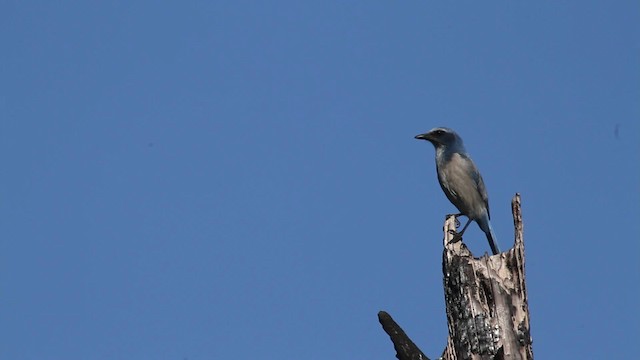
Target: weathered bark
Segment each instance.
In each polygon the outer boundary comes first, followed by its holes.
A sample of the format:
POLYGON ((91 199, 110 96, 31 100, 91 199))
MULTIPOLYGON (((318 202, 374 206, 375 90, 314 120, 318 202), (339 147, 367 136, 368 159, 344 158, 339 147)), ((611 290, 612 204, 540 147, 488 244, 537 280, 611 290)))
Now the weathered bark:
POLYGON ((514 247, 508 251, 492 256, 486 255, 478 259, 474 258, 466 246, 461 242, 451 243, 455 229, 455 219, 451 216, 445 221, 445 250, 443 256, 443 271, 446 307, 449 331, 448 345, 443 354, 443 359, 516 359, 521 360, 533 358, 524 270, 524 251, 522 218, 520 204, 520 197, 517 193, 512 202, 512 210, 514 218, 515 236, 514 247))
POLYGON ((378 314, 379 321, 386 333, 390 336, 397 354, 396 357, 400 360, 429 360, 415 344, 410 339, 397 323, 392 318, 389 314, 381 310, 378 314))
MULTIPOLYGON (((462 241, 452 242, 456 228, 456 220, 452 215, 446 218, 444 230, 444 240, 443 267, 445 299, 449 333, 447 344, 441 358, 445 360, 474 359, 472 360, 499 359, 528 360, 533 359, 526 288, 525 284, 523 228, 519 193, 512 199, 512 210, 514 218, 515 240, 513 248, 505 252, 492 256, 486 255, 476 260, 462 241)), ((385 327, 393 342, 399 359, 410 359, 402 356, 398 350, 403 348, 385 327)), ((406 337, 398 325, 394 323, 401 333, 406 337)), ((405 341, 412 343, 408 336, 405 341)))

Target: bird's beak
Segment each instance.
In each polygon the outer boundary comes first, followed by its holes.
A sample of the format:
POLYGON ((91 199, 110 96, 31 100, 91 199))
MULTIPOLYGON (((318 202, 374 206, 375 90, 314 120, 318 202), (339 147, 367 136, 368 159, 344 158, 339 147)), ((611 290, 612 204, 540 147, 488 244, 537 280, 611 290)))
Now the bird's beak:
POLYGON ((423 133, 425 134, 420 134, 415 136, 415 139, 425 140, 429 141, 430 140, 429 133, 423 133))

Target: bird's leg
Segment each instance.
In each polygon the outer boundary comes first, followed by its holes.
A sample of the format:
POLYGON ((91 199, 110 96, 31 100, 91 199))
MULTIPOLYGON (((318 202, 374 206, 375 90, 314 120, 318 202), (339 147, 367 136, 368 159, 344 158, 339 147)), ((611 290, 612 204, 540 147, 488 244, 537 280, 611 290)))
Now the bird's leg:
POLYGON ((454 243, 462 240, 462 236, 471 222, 472 221, 469 217, 467 221, 467 222, 461 231, 453 234, 454 236, 450 243, 454 243))

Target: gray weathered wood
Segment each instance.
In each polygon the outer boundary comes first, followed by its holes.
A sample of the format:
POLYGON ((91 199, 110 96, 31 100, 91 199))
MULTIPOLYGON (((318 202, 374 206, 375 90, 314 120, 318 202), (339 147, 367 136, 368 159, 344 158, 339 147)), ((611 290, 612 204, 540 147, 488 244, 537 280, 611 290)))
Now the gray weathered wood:
MULTIPOLYGON (((446 348, 440 358, 446 360, 483 360, 487 359, 532 360, 533 356, 524 268, 524 254, 523 227, 519 193, 512 200, 515 234, 514 246, 508 251, 492 256, 485 255, 476 259, 462 241, 453 242, 457 222, 453 216, 448 216, 445 221, 443 263, 444 287, 449 334, 446 348)), ((381 312, 380 321, 393 342, 399 359, 424 359, 424 355, 387 313, 381 312), (391 325, 385 326, 384 320, 391 325)))
POLYGON ((513 248, 497 255, 475 258, 462 241, 452 242, 456 223, 454 216, 448 217, 445 222, 445 250, 443 254, 443 267, 445 298, 449 332, 448 344, 442 356, 445 360, 468 359, 509 359, 518 360, 533 359, 524 268, 524 250, 522 218, 519 193, 512 199, 512 210, 514 218, 515 240, 513 248))

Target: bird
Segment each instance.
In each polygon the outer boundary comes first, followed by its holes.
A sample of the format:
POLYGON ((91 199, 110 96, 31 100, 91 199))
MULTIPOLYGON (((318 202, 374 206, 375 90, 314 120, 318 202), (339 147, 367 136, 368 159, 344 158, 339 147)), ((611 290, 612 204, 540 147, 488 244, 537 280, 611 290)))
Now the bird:
POLYGON ((454 239, 460 239, 471 222, 475 221, 486 236, 494 256, 500 253, 496 238, 490 222, 490 216, 488 196, 483 179, 475 164, 466 151, 462 138, 454 130, 444 127, 437 127, 425 133, 416 135, 415 139, 430 141, 435 149, 435 156, 437 175, 440 186, 448 199, 460 212, 456 217, 463 215, 467 217, 468 221, 454 239))

